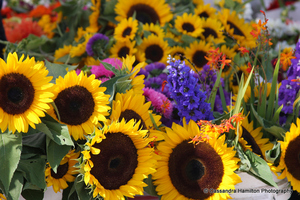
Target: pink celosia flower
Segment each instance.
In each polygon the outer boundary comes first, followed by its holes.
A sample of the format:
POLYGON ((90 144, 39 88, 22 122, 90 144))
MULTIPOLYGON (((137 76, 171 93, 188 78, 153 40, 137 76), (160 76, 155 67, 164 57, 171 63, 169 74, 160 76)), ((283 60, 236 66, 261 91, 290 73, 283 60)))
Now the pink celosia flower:
MULTIPOLYGON (((103 82, 104 82, 109 79, 102 79, 103 78, 109 78, 114 76, 114 73, 111 71, 104 68, 103 64, 99 64, 101 65, 95 65, 91 66, 91 73, 94 74, 95 74, 96 78, 101 78, 102 81, 103 82)), ((118 69, 121 69, 122 65, 122 62, 117 58, 107 58, 101 61, 111 64, 114 67, 118 69)))
POLYGON ((77 69, 75 70, 77 75, 79 75, 80 74, 82 70, 81 69, 77 69))
POLYGON ((173 105, 172 103, 164 94, 154 90, 154 89, 146 87, 146 88, 142 89, 144 90, 144 95, 148 101, 151 101, 152 105, 153 106, 155 111, 162 114, 165 118, 171 119, 173 110, 173 105))

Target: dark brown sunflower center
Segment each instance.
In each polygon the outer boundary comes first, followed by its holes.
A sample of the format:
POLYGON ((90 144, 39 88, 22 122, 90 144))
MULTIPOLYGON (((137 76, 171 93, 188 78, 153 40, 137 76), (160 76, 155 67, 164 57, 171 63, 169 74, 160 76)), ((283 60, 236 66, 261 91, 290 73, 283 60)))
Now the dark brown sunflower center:
POLYGON ((122 120, 124 118, 126 122, 130 121, 131 119, 135 119, 137 123, 140 119, 141 122, 139 128, 139 129, 143 128, 141 129, 146 130, 147 128, 145 123, 139 114, 132 110, 126 110, 124 111, 123 111, 120 115, 119 119, 122 120))
POLYGON ((22 74, 16 73, 11 73, 4 75, 0 80, 0 106, 3 110, 5 112, 12 115, 24 113, 27 109, 29 109, 33 102, 35 93, 35 90, 31 82, 27 77, 22 74))
POLYGON ((194 148, 193 144, 184 141, 176 146, 173 151, 170 155, 168 167, 169 167, 169 175, 172 183, 178 192, 182 195, 188 198, 197 199, 205 199, 214 194, 211 193, 204 193, 202 189, 209 188, 217 189, 222 181, 224 170, 223 163, 221 158, 213 148, 208 144, 203 142, 199 144, 194 148))
POLYGON ((288 172, 296 179, 299 181, 300 181, 300 142, 300 136, 297 136, 296 138, 289 143, 287 148, 286 151, 284 159, 288 172))
POLYGON ((128 34, 129 36, 132 30, 132 28, 130 27, 128 27, 123 31, 122 36, 123 37, 125 38, 128 34))
POLYGON ((65 175, 67 174, 69 165, 67 161, 65 164, 61 165, 59 165, 57 169, 57 173, 55 173, 51 168, 51 176, 56 179, 60 179, 61 178, 65 175))
MULTIPOLYGON (((91 93, 84 87, 76 85, 65 89, 60 92, 57 97, 54 101, 57 108, 59 112, 60 118, 61 121, 67 124, 72 125, 79 125, 87 121, 90 117, 93 114, 95 105, 93 97, 91 93)), ((57 115, 56 111, 55 114, 57 115)))
POLYGON ((208 62, 205 58, 206 54, 206 52, 198 50, 198 51, 195 52, 192 58, 192 61, 198 69, 202 69, 203 66, 208 62))
POLYGON ((231 30, 233 27, 234 31, 233 34, 236 35, 245 36, 241 30, 231 22, 228 21, 227 24, 229 24, 231 30))
POLYGON ((195 30, 194 26, 190 23, 185 23, 182 25, 182 29, 187 31, 188 32, 193 32, 195 30))
POLYGON ((196 181, 200 179, 201 179, 201 178, 204 174, 205 173, 205 169, 201 162, 201 161, 194 159, 193 159, 189 161, 186 166, 186 172, 185 172, 188 179, 192 181, 196 181))
POLYGON ((91 154, 91 160, 94 164, 94 166, 91 170, 91 174, 96 178, 105 189, 113 190, 114 189, 119 189, 121 185, 126 185, 127 183, 133 176, 138 164, 138 157, 137 150, 135 146, 130 137, 119 132, 117 133, 110 133, 106 134, 106 139, 102 140, 102 142, 96 144, 93 146, 101 150, 100 154, 96 155, 91 154))
POLYGON ((177 55, 178 56, 181 58, 179 59, 183 61, 184 59, 184 53, 182 52, 175 52, 173 55, 173 57, 177 55))
POLYGON ((207 18, 209 17, 208 13, 204 12, 201 13, 197 16, 207 18))
POLYGON ((151 45, 147 47, 145 51, 145 55, 146 59, 149 59, 154 62, 157 62, 161 60, 163 56, 163 52, 164 53, 162 48, 158 45, 151 45))
POLYGON ((150 31, 151 33, 157 36, 159 35, 155 32, 153 31, 152 31, 150 31))
POLYGON ((120 48, 118 52, 118 57, 120 58, 124 57, 125 59, 127 54, 128 55, 130 51, 129 47, 125 46, 121 48, 120 48))
POLYGON ((243 71, 239 70, 238 72, 233 74, 232 84, 235 86, 238 86, 239 84, 239 79, 240 81, 243 73, 243 71))
POLYGON ((155 23, 158 22, 160 23, 160 19, 158 14, 154 8, 149 6, 145 4, 137 4, 132 6, 131 6, 128 12, 127 13, 127 18, 133 16, 134 12, 136 12, 136 19, 144 24, 149 23, 157 24, 155 23))
POLYGON ((260 148, 253 137, 252 136, 244 127, 242 127, 243 133, 242 132, 242 137, 247 141, 250 146, 251 144, 252 151, 257 154, 261 156, 263 158, 264 158, 262 152, 260 148))
POLYGON ((204 32, 201 34, 203 34, 205 38, 207 38, 211 35, 215 38, 219 37, 218 36, 216 32, 214 32, 216 31, 210 28, 204 28, 204 32))

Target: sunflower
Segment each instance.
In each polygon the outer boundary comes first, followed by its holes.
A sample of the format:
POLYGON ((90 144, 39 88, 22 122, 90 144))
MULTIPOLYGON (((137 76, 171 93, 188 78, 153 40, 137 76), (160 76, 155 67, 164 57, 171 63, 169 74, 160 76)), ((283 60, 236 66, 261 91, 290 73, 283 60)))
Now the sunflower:
POLYGON ((141 121, 140 125, 143 130, 152 129, 154 126, 151 120, 149 112, 150 113, 151 113, 154 119, 156 125, 158 126, 161 124, 160 120, 161 116, 155 114, 150 110, 151 102, 145 102, 145 96, 142 94, 135 94, 133 90, 129 90, 124 94, 117 93, 115 98, 112 104, 112 111, 110 116, 110 120, 113 121, 121 121, 123 118, 127 122, 131 120, 131 119, 135 119, 137 121, 141 121))
POLYGON ((202 28, 204 29, 200 36, 201 39, 206 41, 209 42, 213 42, 217 44, 225 42, 225 37, 222 32, 222 31, 224 28, 219 20, 211 18, 206 18, 208 19, 201 19, 202 28))
POLYGON ((89 40, 94 34, 92 33, 87 33, 83 35, 84 39, 84 42, 80 43, 75 46, 72 46, 71 51, 70 49, 70 54, 71 58, 78 56, 82 56, 86 51, 86 46, 89 40))
POLYGON ((225 135, 218 138, 214 135, 209 135, 210 139, 205 142, 201 142, 195 146, 191 142, 191 138, 201 133, 199 127, 193 120, 187 125, 184 119, 183 126, 173 123, 172 128, 166 127, 165 141, 159 143, 158 148, 161 154, 161 160, 158 160, 157 171, 153 174, 154 184, 157 185, 156 190, 160 196, 161 194, 163 199, 226 199, 231 197, 226 193, 214 193, 206 190, 207 188, 212 189, 234 189, 234 185, 241 182, 240 177, 233 172, 238 168, 238 158, 234 158, 235 152, 233 148, 228 148, 226 143, 224 145, 225 135))
POLYGON ((238 67, 233 73, 232 72, 229 80, 229 84, 230 90, 234 93, 232 94, 237 94, 239 90, 239 82, 241 79, 242 75, 244 75, 244 85, 246 82, 249 74, 247 70, 248 67, 245 65, 240 67, 238 67))
POLYGON ((175 46, 171 48, 171 54, 170 52, 171 57, 177 59, 175 60, 181 59, 179 60, 183 60, 183 57, 181 56, 185 56, 185 48, 180 46, 175 46))
POLYGON ((200 36, 200 35, 203 31, 201 22, 200 17, 191 13, 189 14, 185 13, 181 16, 177 16, 174 23, 175 23, 175 27, 177 30, 179 32, 183 34, 189 35, 196 38, 196 37, 200 36))
POLYGON ((218 15, 219 20, 221 21, 225 29, 225 31, 235 39, 237 40, 240 45, 245 47, 252 48, 256 46, 255 40, 251 34, 249 33, 252 31, 252 27, 250 23, 246 23, 243 18, 239 18, 239 17, 235 10, 231 12, 229 9, 223 9, 218 15))
MULTIPOLYGON (((205 57, 209 51, 212 46, 213 46, 212 43, 207 43, 204 41, 194 41, 190 46, 186 48, 186 58, 190 60, 191 62, 195 64, 195 66, 196 70, 201 71, 203 66, 209 61, 205 58, 205 57)), ((193 66, 192 68, 194 70, 195 70, 193 66)), ((188 62, 185 63, 188 64, 188 62)))
POLYGON ((160 37, 164 37, 165 35, 164 31, 161 27, 160 25, 151 23, 149 24, 147 23, 143 25, 143 31, 148 31, 155 35, 160 37))
POLYGON ((83 152, 84 158, 83 166, 84 174, 84 181, 87 186, 92 189, 93 197, 101 196, 105 199, 121 199, 125 200, 125 196, 133 198, 135 194, 143 195, 143 187, 148 186, 142 181, 155 171, 155 167, 156 161, 153 156, 153 149, 148 147, 147 147, 150 141, 147 136, 147 131, 139 129, 140 125, 133 120, 126 123, 124 119, 120 122, 114 122, 110 125, 105 127, 86 144, 91 149, 83 152))
POLYGON ((164 38, 169 38, 175 41, 176 42, 180 42, 181 40, 181 35, 175 36, 177 35, 173 34, 170 30, 166 30, 168 31, 166 32, 164 38))
POLYGON ((1 193, 0 194, 0 200, 7 200, 5 196, 1 193))
POLYGON ((82 59, 83 60, 85 65, 88 66, 96 65, 100 65, 100 63, 99 59, 96 60, 95 58, 91 56, 88 56, 82 59))
POLYGON ((290 128, 290 131, 286 133, 284 141, 279 141, 281 145, 281 155, 279 164, 278 169, 283 170, 281 174, 278 178, 282 179, 286 177, 291 184, 294 190, 295 190, 300 193, 300 138, 300 119, 298 118, 296 123, 298 124, 296 125, 293 123, 290 128))
POLYGON ((47 77, 48 71, 42 62, 36 62, 34 58, 30 58, 28 57, 25 59, 23 54, 19 60, 17 53, 9 53, 7 59, 7 64, 4 60, 0 59, 0 116, 1 116, 0 123, 0 127, 3 133, 8 129, 14 133, 16 131, 25 133, 28 132, 28 125, 35 129, 35 124, 41 123, 40 117, 44 117, 46 110, 50 108, 48 104, 52 102, 53 93, 52 92, 53 83, 49 83, 53 77, 47 77))
POLYGON ((105 122, 106 120, 105 116, 108 115, 108 111, 110 107, 106 105, 109 103, 109 95, 105 95, 104 92, 107 89, 104 87, 99 87, 102 82, 95 78, 95 74, 88 77, 82 72, 77 76, 74 70, 67 73, 64 78, 60 77, 56 80, 56 84, 54 90, 54 101, 56 108, 57 106, 58 114, 53 107, 49 110, 49 114, 55 119, 68 126, 69 132, 75 140, 84 139, 84 134, 88 134, 93 132, 95 125, 97 125, 99 120, 105 122))
POLYGON ((53 38, 55 34, 54 31, 57 27, 57 23, 58 25, 61 21, 63 16, 61 11, 57 15, 57 16, 53 22, 53 20, 50 15, 43 15, 39 21, 38 20, 38 25, 43 28, 44 33, 48 35, 46 36, 50 39, 53 38))
POLYGON ((115 7, 115 11, 117 15, 116 19, 117 21, 121 21, 122 19, 132 17, 135 12, 136 14, 136 19, 144 24, 148 23, 152 23, 156 24, 158 22, 162 27, 166 23, 172 20, 173 16, 169 6, 165 1, 159 0, 119 0, 115 7))
POLYGON ((71 49, 72 49, 72 45, 64 45, 63 47, 56 50, 55 49, 54 55, 54 59, 55 57, 54 62, 57 63, 64 64, 63 62, 59 62, 57 61, 58 59, 63 57, 64 56, 65 56, 69 54, 71 49))
POLYGON ((67 182, 74 182, 75 178, 74 174, 78 174, 77 170, 79 169, 74 166, 78 163, 77 158, 79 157, 80 153, 81 152, 77 152, 75 153, 73 149, 64 157, 60 163, 60 164, 57 169, 57 173, 56 171, 55 173, 48 162, 47 164, 45 172, 45 176, 46 182, 48 187, 52 186, 55 193, 56 193, 62 189, 66 189, 68 186, 67 182))
POLYGON ((110 49, 111 55, 110 57, 117 58, 126 58, 127 55, 131 56, 135 54, 137 52, 137 48, 136 50, 135 46, 136 43, 137 42, 128 40, 124 42, 117 41, 110 49))
POLYGON ((91 1, 92 5, 91 7, 90 5, 90 10, 91 8, 92 12, 89 17, 89 25, 90 26, 86 27, 86 31, 87 31, 91 33, 96 33, 99 29, 98 20, 99 14, 100 16, 101 1, 99 0, 93 0, 91 1))
POLYGON ((168 56, 170 52, 170 48, 167 41, 164 41, 163 37, 160 37, 153 34, 152 34, 146 38, 144 38, 140 46, 138 46, 138 54, 143 54, 144 52, 144 59, 142 59, 143 61, 150 60, 153 62, 161 62, 165 63, 167 60, 167 56, 168 56))
MULTIPOLYGON (((220 49, 219 48, 219 52, 225 54, 227 60, 228 59, 233 60, 236 54, 236 53, 234 48, 227 47, 226 45, 222 45, 220 49)), ((233 72, 233 67, 230 65, 225 65, 222 71, 222 74, 221 74, 223 78, 228 77, 235 72, 233 72)))
POLYGON ((202 0, 193 0, 193 4, 198 5, 203 5, 204 3, 204 1, 202 0))
POLYGON ((129 19, 124 19, 119 23, 115 29, 114 34, 114 38, 118 41, 124 42, 128 40, 133 40, 137 31, 138 27, 138 21, 133 19, 131 16, 129 19))
POLYGON ((247 119, 249 118, 245 117, 240 126, 241 134, 238 136, 240 136, 239 141, 244 149, 245 152, 248 149, 258 155, 265 159, 265 153, 267 150, 271 150, 273 148, 273 144, 271 142, 270 143, 268 138, 263 138, 263 134, 261 131, 262 127, 259 127, 255 129, 253 127, 253 120, 250 124, 247 119))
MULTIPOLYGON (((267 91, 266 98, 268 98, 271 91, 271 83, 269 83, 269 82, 265 84, 266 83, 262 82, 259 86, 257 85, 255 86, 254 91, 255 98, 257 98, 260 94, 260 97, 265 90, 265 85, 267 86, 267 91)), ((244 97, 245 102, 249 101, 248 100, 251 96, 251 88, 249 85, 244 96, 244 97)))
POLYGON ((132 74, 129 79, 131 80, 131 84, 132 88, 130 89, 133 89, 135 94, 142 94, 143 92, 144 84, 144 80, 145 76, 143 75, 136 75, 139 73, 140 69, 145 67, 146 63, 144 62, 134 62, 136 61, 135 56, 131 56, 127 55, 125 59, 123 56, 122 61, 122 69, 126 69, 127 72, 132 74))
POLYGON ((194 10, 195 15, 200 16, 198 17, 203 18, 205 19, 210 18, 212 19, 217 17, 216 14, 216 10, 217 12, 216 8, 215 8, 209 4, 201 4, 197 6, 194 10))

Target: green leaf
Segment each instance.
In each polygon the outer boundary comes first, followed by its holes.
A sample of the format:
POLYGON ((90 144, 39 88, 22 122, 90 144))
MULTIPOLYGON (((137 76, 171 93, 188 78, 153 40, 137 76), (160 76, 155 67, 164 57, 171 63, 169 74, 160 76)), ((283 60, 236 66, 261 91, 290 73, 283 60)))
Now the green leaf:
POLYGON ((251 166, 251 164, 248 158, 242 149, 241 145, 240 144, 236 144, 235 146, 237 153, 237 154, 241 161, 239 165, 239 171, 248 172, 250 170, 251 166))
POLYGON ((21 194, 22 194, 23 197, 27 200, 43 200, 44 196, 44 192, 40 190, 25 189, 27 190, 23 190, 21 194))
MULTIPOLYGON (((64 65, 68 63, 70 64, 74 64, 79 63, 82 59, 81 57, 77 57, 76 55, 76 57, 72 57, 71 59, 70 54, 68 54, 66 55, 61 57, 56 60, 57 62, 61 62, 65 63, 64 65)), ((70 65, 68 66, 76 67, 79 65, 70 65)), ((57 65, 61 65, 63 64, 59 64, 57 65)))
POLYGON ((219 90, 222 104, 223 112, 228 112, 227 105, 224 93, 222 85, 219 87, 219 90))
POLYGON ((31 134, 33 135, 23 136, 22 141, 23 147, 26 146, 37 148, 41 150, 43 150, 45 149, 46 139, 46 135, 42 132, 38 132, 40 133, 31 134))
MULTIPOLYGON (((267 96, 267 85, 265 84, 266 85, 259 86, 259 90, 263 89, 264 90, 262 94, 262 96, 259 96, 259 100, 257 108, 257 111, 260 116, 264 118, 266 118, 266 105, 267 107, 266 103, 268 102, 266 102, 267 96)), ((274 102, 273 103, 274 105, 274 102)))
POLYGON ((232 115, 237 114, 241 111, 240 110, 242 99, 243 99, 248 86, 251 79, 253 73, 254 67, 253 67, 249 75, 245 84, 244 86, 243 82, 244 84, 244 77, 242 74, 241 80, 239 85, 239 89, 237 98, 233 113, 234 114, 232 115))
POLYGON ((22 189, 24 180, 23 176, 21 172, 16 171, 13 176, 11 182, 9 189, 9 192, 7 196, 7 200, 14 200, 19 199, 19 198, 21 194, 22 189))
POLYGON ((279 116, 283 107, 283 105, 281 105, 276 111, 272 119, 272 122, 277 123, 279 119, 279 116))
POLYGON ((3 132, 5 133, 0 133, 0 162, 1 160, 0 169, 0 179, 4 187, 5 192, 6 194, 9 189, 9 187, 14 173, 18 165, 20 159, 22 148, 22 133, 19 133, 11 134, 11 132, 3 132))
MULTIPOLYGON (((280 58, 278 58, 273 75, 273 79, 272 81, 270 95, 269 93, 268 106, 266 115, 266 119, 271 120, 273 115, 274 109, 274 104, 276 95, 277 87, 278 72, 279 70, 280 58)), ((265 83, 265 88, 267 87, 267 83, 265 83)))
POLYGON ((251 105, 251 110, 256 119, 260 125, 265 130, 270 133, 278 139, 283 141, 284 135, 287 130, 286 130, 275 123, 271 121, 269 121, 265 119, 258 115, 258 114, 255 110, 252 104, 251 105))
POLYGON ((220 86, 220 82, 222 71, 222 67, 224 66, 222 66, 219 71, 217 77, 216 81, 214 85, 208 100, 208 104, 209 102, 211 106, 211 111, 215 110, 214 109, 215 98, 219 87, 220 86))
POLYGON ((141 37, 142 36, 136 36, 135 38, 136 44, 137 46, 141 45, 143 41, 141 37))
POLYGON ((36 128, 41 131, 45 133, 48 137, 46 139, 46 144, 47 158, 54 172, 56 172, 57 167, 58 167, 60 162, 62 159, 68 152, 74 144, 72 140, 68 131, 67 125, 62 124, 53 119, 50 115, 46 114, 46 116, 42 118, 42 123, 36 125, 36 128))
POLYGON ((67 68, 69 72, 70 71, 73 70, 77 68, 77 66, 61 64, 52 63, 46 60, 45 61, 45 65, 49 72, 48 76, 52 76, 53 78, 51 82, 54 83, 55 83, 55 81, 59 76, 64 77, 67 73, 67 68))
POLYGON ((274 163, 275 165, 279 163, 280 158, 281 154, 281 150, 280 143, 278 142, 276 142, 271 150, 268 150, 265 152, 266 160, 271 163, 274 163))
POLYGON ((119 22, 115 20, 115 16, 117 15, 113 14, 111 15, 107 15, 103 16, 105 15, 100 15, 98 19, 98 21, 104 21, 102 20, 109 22, 111 22, 115 24, 118 24, 119 22))
POLYGON ((277 187, 277 185, 275 181, 273 179, 273 175, 266 161, 249 150, 248 149, 245 153, 249 159, 251 166, 250 172, 257 177, 261 179, 271 186, 276 187, 277 187))
POLYGON ((72 183, 67 183, 69 184, 68 188, 64 189, 63 191, 62 200, 78 200, 78 198, 75 188, 74 182, 70 182, 72 183))
POLYGON ((75 178, 75 182, 74 180, 75 187, 79 200, 88 200, 92 199, 92 193, 90 193, 90 190, 86 189, 86 186, 83 180, 83 175, 79 175, 75 178))
POLYGON ((150 174, 149 173, 148 178, 144 179, 144 182, 149 186, 145 187, 144 188, 145 192, 146 192, 151 195, 154 196, 158 196, 158 195, 155 189, 157 187, 153 185, 152 175, 150 174))
POLYGON ((126 74, 124 75, 118 76, 106 81, 99 86, 104 87, 106 87, 107 88, 104 93, 110 95, 109 101, 110 101, 111 103, 114 98, 115 93, 117 93, 116 83, 117 84, 118 84, 122 82, 123 81, 128 80, 131 75, 132 74, 126 74))
POLYGON ((20 160, 17 170, 23 173, 26 180, 42 189, 45 189, 46 187, 45 176, 45 170, 46 162, 45 158, 39 157, 38 158, 25 160, 20 160))
POLYGON ((123 66, 118 66, 121 68, 119 69, 118 69, 110 64, 102 61, 100 59, 100 63, 103 64, 103 65, 105 68, 106 69, 113 72, 115 75, 115 76, 119 76, 120 74, 120 70, 122 67, 123 66))
POLYGON ((197 39, 191 36, 183 34, 181 38, 181 42, 182 41, 187 44, 193 43, 196 39, 197 41, 197 39))
POLYGON ((177 44, 177 43, 174 39, 166 37, 163 39, 168 42, 168 46, 171 47, 178 45, 177 44))
POLYGON ((28 42, 26 46, 26 50, 29 51, 27 50, 35 49, 45 44, 49 39, 45 36, 44 35, 39 37, 32 34, 31 34, 26 38, 28 42))
POLYGON ((111 1, 106 1, 104 5, 102 6, 105 6, 103 10, 103 15, 111 15, 115 14, 115 6, 118 1, 119 0, 109 0, 111 1))
POLYGON ((52 169, 56 174, 57 170, 57 169, 61 161, 66 154, 71 150, 71 146, 64 145, 60 145, 55 142, 47 137, 47 159, 52 169))
POLYGON ((152 32, 144 30, 143 33, 144 38, 146 38, 152 34, 154 34, 152 32))
POLYGON ((58 122, 49 115, 47 113, 46 116, 42 118, 41 117, 42 123, 36 125, 36 129, 37 129, 44 133, 51 139, 59 145, 63 145, 74 146, 74 144, 69 133, 67 125, 63 124, 62 124, 58 122))

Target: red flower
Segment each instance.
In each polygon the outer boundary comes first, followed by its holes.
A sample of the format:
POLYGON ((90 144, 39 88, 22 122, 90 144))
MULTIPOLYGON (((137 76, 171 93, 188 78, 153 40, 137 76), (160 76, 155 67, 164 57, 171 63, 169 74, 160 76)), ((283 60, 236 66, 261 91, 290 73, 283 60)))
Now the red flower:
POLYGON ((12 43, 19 42, 23 39, 28 37, 31 34, 38 36, 42 36, 44 34, 41 27, 39 26, 37 22, 31 20, 33 19, 29 18, 24 18, 22 19, 14 17, 15 18, 5 19, 4 18, 3 23, 7 40, 12 43))

